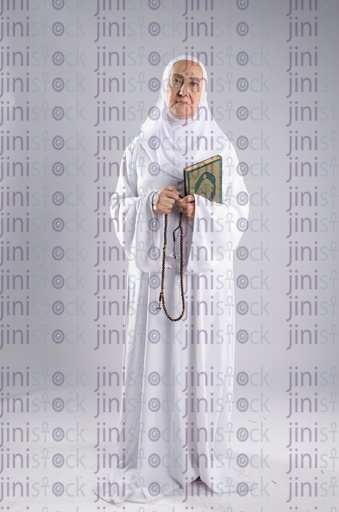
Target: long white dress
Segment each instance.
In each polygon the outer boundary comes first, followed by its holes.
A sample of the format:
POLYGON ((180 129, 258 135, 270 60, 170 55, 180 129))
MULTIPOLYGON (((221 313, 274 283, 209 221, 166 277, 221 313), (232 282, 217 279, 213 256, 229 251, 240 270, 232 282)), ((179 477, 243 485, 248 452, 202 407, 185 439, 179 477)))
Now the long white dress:
MULTIPOLYGON (((194 222, 184 221, 184 280, 186 311, 183 319, 177 322, 169 321, 162 310, 158 310, 162 259, 164 215, 155 213, 152 208, 152 194, 164 186, 182 187, 182 181, 164 171, 152 161, 139 140, 135 139, 125 151, 117 188, 112 198, 111 211, 117 234, 128 258, 128 280, 126 338, 123 361, 126 382, 122 390, 124 409, 121 419, 120 467, 111 471, 110 478, 111 485, 104 498, 116 503, 125 500, 142 502, 173 493, 199 477, 213 492, 224 493, 228 476, 225 461, 227 447, 226 432, 231 413, 234 366, 234 317, 235 309, 233 263, 233 253, 247 225, 248 197, 241 174, 237 172, 238 160, 233 146, 228 142, 219 151, 223 159, 223 204, 215 203, 196 195, 194 222)), ((181 309, 179 278, 179 258, 174 258, 172 233, 179 223, 179 214, 175 209, 168 216, 168 235, 165 295, 167 309, 172 316, 179 316, 181 309)), ((177 234, 175 252, 179 256, 179 238, 177 234)))

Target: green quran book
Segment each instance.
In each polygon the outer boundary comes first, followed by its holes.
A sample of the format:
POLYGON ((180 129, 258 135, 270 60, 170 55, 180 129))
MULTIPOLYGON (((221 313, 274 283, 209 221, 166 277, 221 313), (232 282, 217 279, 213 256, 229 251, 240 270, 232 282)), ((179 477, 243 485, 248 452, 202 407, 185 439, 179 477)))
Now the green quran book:
POLYGON ((197 194, 211 201, 222 203, 222 158, 220 155, 216 155, 207 159, 187 167, 184 170, 185 195, 192 194, 197 194))

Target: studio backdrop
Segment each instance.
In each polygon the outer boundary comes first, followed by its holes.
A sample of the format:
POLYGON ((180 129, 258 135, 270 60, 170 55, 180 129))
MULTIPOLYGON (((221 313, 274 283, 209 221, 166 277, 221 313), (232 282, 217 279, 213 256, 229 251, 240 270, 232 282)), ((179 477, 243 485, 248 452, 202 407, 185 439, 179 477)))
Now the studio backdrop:
POLYGON ((198 315, 217 307, 217 315, 236 314, 235 330, 225 322, 222 337, 235 336, 234 394, 226 399, 233 405, 232 422, 224 429, 237 446, 238 466, 256 473, 258 489, 214 502, 212 497, 192 497, 185 503, 169 500, 165 506, 134 504, 130 510, 261 512, 338 512, 338 355, 338 25, 339 5, 337 0, 185 0, 0 0, 0 334, 0 509, 16 512, 96 512, 114 509, 94 495, 91 489, 104 482, 115 460, 123 374, 122 355, 124 345, 133 342, 133 334, 125 329, 127 262, 110 217, 109 204, 118 180, 124 149, 134 139, 158 98, 163 69, 172 58, 182 54, 199 58, 209 72, 208 101, 215 119, 234 146, 240 163, 237 169, 247 187, 250 214, 234 256, 234 272, 226 276, 221 286, 235 285, 235 303, 202 305, 198 315))

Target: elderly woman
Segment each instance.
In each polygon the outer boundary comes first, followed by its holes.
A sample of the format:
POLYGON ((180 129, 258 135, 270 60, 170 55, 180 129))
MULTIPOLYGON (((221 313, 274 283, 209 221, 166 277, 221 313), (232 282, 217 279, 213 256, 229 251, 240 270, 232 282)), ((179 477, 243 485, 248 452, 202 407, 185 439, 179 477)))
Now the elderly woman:
POLYGON ((120 465, 110 473, 110 486, 106 486, 105 498, 117 502, 125 500, 143 502, 174 493, 180 488, 184 492, 192 481, 200 478, 213 493, 229 492, 230 476, 225 460, 227 448, 226 429, 230 419, 234 357, 234 314, 235 310, 232 255, 247 224, 248 205, 247 194, 238 166, 236 151, 211 116, 206 99, 207 75, 204 66, 198 60, 179 57, 169 63, 164 72, 159 100, 142 126, 140 134, 126 149, 117 188, 112 198, 111 213, 118 237, 125 250, 128 260, 128 298, 126 322, 126 340, 123 364, 125 376, 121 422, 120 465), (222 203, 213 202, 197 194, 184 196, 182 168, 215 155, 222 156, 222 203), (170 321, 159 304, 162 270, 165 275, 163 291, 168 315, 179 321, 170 321), (162 268, 165 217, 167 224, 166 260, 162 268), (183 230, 182 238, 177 229, 181 213, 183 230))

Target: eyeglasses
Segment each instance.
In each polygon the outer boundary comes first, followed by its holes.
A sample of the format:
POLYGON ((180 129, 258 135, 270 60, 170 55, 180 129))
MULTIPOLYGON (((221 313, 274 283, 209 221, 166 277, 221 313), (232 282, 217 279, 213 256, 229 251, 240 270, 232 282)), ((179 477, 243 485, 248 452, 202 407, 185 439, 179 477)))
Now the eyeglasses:
MULTIPOLYGON (((171 88, 176 89, 181 89, 185 82, 185 78, 179 75, 174 75, 170 77, 169 84, 171 88)), ((187 78, 189 88, 193 91, 199 91, 201 78, 199 79, 194 77, 191 77, 187 78)))

